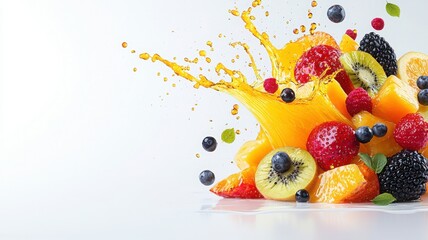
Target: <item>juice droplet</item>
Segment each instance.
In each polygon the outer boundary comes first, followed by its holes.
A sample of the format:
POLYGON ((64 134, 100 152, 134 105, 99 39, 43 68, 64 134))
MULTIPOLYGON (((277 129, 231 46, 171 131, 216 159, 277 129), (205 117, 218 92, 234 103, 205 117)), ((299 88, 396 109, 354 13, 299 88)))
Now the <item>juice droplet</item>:
POLYGON ((160 76, 162 74, 159 72, 157 72, 157 76, 160 76))
POLYGON ((233 10, 229 10, 229 14, 230 13, 235 16, 239 16, 240 14, 238 10, 234 9, 233 10))
POLYGON ((236 120, 239 120, 240 118, 240 116, 238 116, 237 115, 236 120))
POLYGON ((211 63, 211 58, 208 57, 205 59, 207 63, 211 63))
POLYGON ((312 19, 313 15, 313 13, 312 12, 308 12, 308 18, 311 19, 312 19))
POLYGON ((250 16, 251 21, 252 20, 255 20, 256 19, 255 16, 250 16))
POLYGON ((303 25, 300 26, 300 30, 303 34, 306 30, 306 27, 303 25))
POLYGON ((267 17, 269 16, 269 12, 267 10, 265 13, 266 18, 267 17))
POLYGON ((135 50, 131 50, 131 53, 135 53, 136 51, 135 50))
POLYGON ((314 7, 316 7, 318 5, 317 0, 316 2, 315 0, 311 2, 311 6, 314 7))
POLYGON ((133 69, 133 72, 137 72, 137 68, 135 66, 133 69))
POLYGON ((150 56, 148 53, 141 53, 139 56, 140 59, 147 60, 151 57, 150 56))
POLYGON ((176 87, 176 84, 174 83, 173 82, 172 87, 176 87))
POLYGON ((259 6, 261 4, 261 0, 255 0, 252 2, 252 6, 255 7, 259 6))
POLYGON ((236 55, 235 58, 238 59, 241 57, 238 55, 236 55))
POLYGON ((310 32, 311 35, 313 35, 317 27, 317 24, 315 23, 311 23, 310 32))
POLYGON ((236 130, 235 133, 238 135, 241 133, 240 130, 236 130))
POLYGON ((223 34, 221 32, 218 36, 218 38, 222 38, 223 36, 223 34))
POLYGON ((195 108, 193 107, 190 109, 193 111, 195 111, 195 108))
POLYGON ((231 112, 232 115, 237 115, 239 110, 239 105, 238 104, 234 104, 232 109, 231 112))
POLYGON ((208 46, 212 48, 213 47, 213 43, 211 41, 207 41, 206 44, 208 46))
POLYGON ((168 80, 167 76, 166 78, 165 76, 163 79, 164 82, 167 82, 168 80))
POLYGON ((235 63, 235 59, 231 59, 231 62, 234 63, 235 63))
POLYGON ((200 50, 199 53, 200 56, 205 57, 206 55, 206 51, 204 50, 200 50))
POLYGON ((127 42, 123 42, 122 45, 123 48, 127 48, 128 45, 127 42))
POLYGON ((199 158, 200 158, 200 154, 198 153, 196 153, 196 157, 199 158))
POLYGON ((298 34, 299 33, 299 29, 295 28, 293 31, 294 34, 298 34))

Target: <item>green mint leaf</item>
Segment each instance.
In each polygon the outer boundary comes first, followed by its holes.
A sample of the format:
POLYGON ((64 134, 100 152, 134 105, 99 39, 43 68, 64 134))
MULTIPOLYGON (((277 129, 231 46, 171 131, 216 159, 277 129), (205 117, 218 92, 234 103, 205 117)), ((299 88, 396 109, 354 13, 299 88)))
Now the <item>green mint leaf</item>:
POLYGON ((377 153, 373 158, 372 163, 373 169, 377 174, 381 172, 387 163, 387 159, 385 155, 380 153, 377 153))
POLYGON ((399 6, 395 5, 396 4, 389 3, 387 2, 386 6, 386 10, 389 15, 393 17, 400 17, 400 10, 399 6))
POLYGON ((361 159, 370 169, 374 170, 372 166, 372 159, 368 154, 362 153, 360 153, 358 154, 361 159))
POLYGON ((396 198, 392 195, 389 193, 382 193, 373 199, 372 202, 377 205, 384 206, 388 205, 393 202, 396 201, 396 198))
POLYGON ((222 132, 221 137, 222 141, 226 142, 224 143, 229 143, 229 144, 234 142, 235 138, 235 132, 234 128, 229 128, 231 129, 226 129, 222 132))

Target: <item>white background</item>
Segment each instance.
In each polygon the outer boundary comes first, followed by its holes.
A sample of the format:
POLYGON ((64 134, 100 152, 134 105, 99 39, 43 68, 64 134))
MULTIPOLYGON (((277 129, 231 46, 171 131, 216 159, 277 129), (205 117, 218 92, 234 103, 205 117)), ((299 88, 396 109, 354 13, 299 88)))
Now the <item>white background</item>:
MULTIPOLYGON (((254 137, 258 129, 254 120, 244 108, 240 109, 240 121, 229 114, 235 101, 224 94, 204 89, 195 90, 189 82, 171 77, 172 72, 158 63, 145 62, 137 58, 140 52, 158 53, 170 59, 176 57, 181 63, 184 57, 196 58, 198 50, 207 49, 206 41, 213 40, 215 52, 208 52, 215 62, 222 61, 234 68, 243 70, 251 81, 244 52, 227 46, 231 41, 244 41, 250 44, 256 56, 262 58, 259 66, 268 78, 269 74, 268 60, 259 45, 244 29, 242 21, 227 12, 237 4, 226 0, 206 1, 194 0, 172 1, 0 1, 0 239, 166 239, 167 235, 210 238, 226 233, 239 236, 260 237, 266 229, 270 237, 280 236, 284 225, 297 236, 315 237, 317 231, 331 232, 328 226, 316 224, 326 221, 315 213, 280 215, 236 216, 194 213, 201 208, 199 198, 213 198, 198 180, 199 171, 206 169, 212 169, 219 180, 238 170, 231 162, 241 143, 254 137), (200 144, 204 136, 212 135, 219 139, 223 129, 233 127, 243 132, 232 145, 220 143, 215 153, 205 153, 200 144), (312 222, 311 231, 307 232, 304 226, 309 218, 312 222), (234 64, 229 61, 237 53, 241 59, 234 64), (120 46, 124 40, 130 46, 124 49, 120 46), (226 38, 217 38, 219 33, 225 34, 226 38), (195 153, 201 153, 201 158, 196 158, 195 153)), ((385 1, 320 1, 317 8, 310 8, 310 1, 274 1, 264 1, 264 9, 255 11, 259 28, 275 36, 274 43, 281 46, 286 42, 299 36, 292 34, 292 29, 303 24, 308 25, 313 21, 322 23, 318 30, 326 30, 339 40, 347 28, 358 28, 360 40, 364 33, 371 31, 370 20, 375 17, 383 17, 386 21, 385 29, 381 33, 395 49, 398 56, 408 51, 428 52, 426 25, 424 19, 428 6, 426 1, 394 1, 401 6, 402 13, 400 19, 389 17, 384 10, 385 1), (328 7, 337 2, 345 7, 347 17, 341 25, 329 22, 325 14, 328 7), (308 8, 314 13, 314 19, 308 20, 306 16, 308 8), (271 13, 267 19, 263 14, 267 9, 271 13)), ((426 214, 401 215, 375 215, 379 221, 367 226, 375 234, 382 221, 394 221, 385 225, 402 224, 403 219, 417 227, 428 218, 426 214)), ((374 216, 369 214, 351 214, 335 212, 327 222, 337 222, 358 216, 362 223, 374 216)), ((250 1, 239 1, 238 6, 241 10, 250 5, 250 1)), ((351 229, 342 223, 340 232, 351 229)), ((201 64, 206 69, 213 65, 201 64)))

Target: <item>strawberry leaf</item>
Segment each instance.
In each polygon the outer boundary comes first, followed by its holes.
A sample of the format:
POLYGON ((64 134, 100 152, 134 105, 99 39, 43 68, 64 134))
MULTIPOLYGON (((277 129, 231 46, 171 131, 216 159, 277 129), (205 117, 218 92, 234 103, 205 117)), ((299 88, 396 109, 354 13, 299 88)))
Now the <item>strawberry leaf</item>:
POLYGON ((231 129, 226 129, 222 132, 221 137, 222 141, 226 142, 224 143, 229 143, 229 144, 234 142, 235 138, 235 132, 234 128, 229 128, 231 129))
POLYGON ((372 202, 377 205, 384 206, 388 205, 393 202, 396 201, 396 198, 392 195, 389 193, 382 193, 373 199, 372 202))
POLYGON ((395 5, 396 4, 389 3, 387 2, 386 6, 386 10, 389 15, 393 17, 400 17, 400 10, 399 6, 395 5))

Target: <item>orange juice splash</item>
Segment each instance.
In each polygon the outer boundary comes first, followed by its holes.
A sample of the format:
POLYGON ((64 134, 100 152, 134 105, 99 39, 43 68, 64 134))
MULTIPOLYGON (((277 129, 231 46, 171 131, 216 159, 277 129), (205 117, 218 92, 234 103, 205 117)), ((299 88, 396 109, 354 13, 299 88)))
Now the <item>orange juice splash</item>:
MULTIPOLYGON (((297 99, 291 103, 286 103, 279 97, 280 91, 272 95, 263 91, 263 79, 260 75, 254 58, 250 51, 250 46, 242 42, 236 42, 229 44, 233 47, 241 46, 250 60, 250 64, 254 73, 251 79, 255 79, 252 83, 248 83, 246 78, 240 71, 230 69, 220 62, 215 65, 215 71, 219 76, 222 72, 229 77, 230 81, 221 80, 217 82, 212 81, 202 74, 196 76, 190 73, 190 68, 163 58, 158 54, 143 53, 139 55, 141 59, 156 62, 160 62, 172 70, 176 75, 188 80, 193 83, 195 88, 204 87, 230 94, 243 104, 254 116, 261 126, 261 130, 272 148, 291 146, 306 149, 306 140, 312 129, 316 126, 327 121, 338 121, 350 124, 350 122, 334 105, 327 94, 327 90, 336 73, 329 75, 324 74, 319 78, 313 77, 311 82, 302 86, 295 81, 292 67, 303 52, 314 45, 327 44, 338 47, 334 40, 329 44, 329 34, 322 33, 308 36, 287 44, 282 48, 276 48, 271 42, 268 34, 264 32, 259 32, 253 22, 251 13, 253 9, 261 4, 261 0, 255 0, 248 9, 240 12, 236 9, 228 10, 232 15, 239 16, 245 24, 245 28, 258 39, 268 54, 271 65, 271 76, 277 79, 281 88, 288 87, 293 88, 296 92, 297 99)), ((205 57, 206 51, 199 51, 199 56, 205 57)), ((212 43, 208 41, 207 46, 212 47, 212 43)), ((342 90, 337 89, 332 92, 342 90)))

